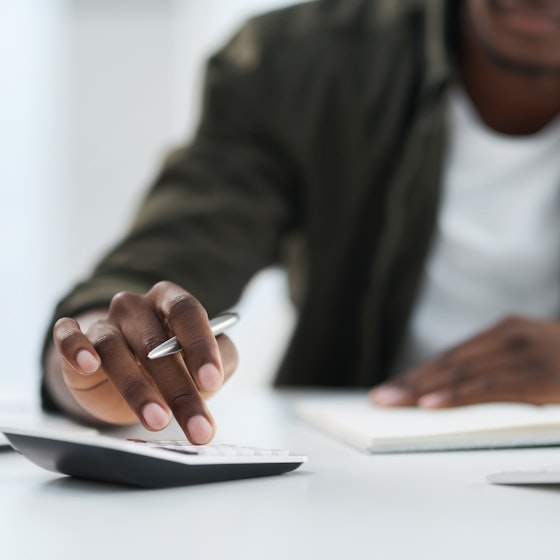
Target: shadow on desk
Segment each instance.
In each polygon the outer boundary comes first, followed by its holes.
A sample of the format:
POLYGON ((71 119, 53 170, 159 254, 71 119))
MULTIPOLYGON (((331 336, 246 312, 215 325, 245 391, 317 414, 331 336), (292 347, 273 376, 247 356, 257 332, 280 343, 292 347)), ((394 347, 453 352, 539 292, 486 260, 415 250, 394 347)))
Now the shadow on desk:
POLYGON ((109 494, 127 494, 151 491, 154 489, 147 489, 130 486, 125 486, 117 484, 113 484, 108 482, 98 482, 67 476, 48 481, 44 484, 42 489, 48 492, 55 492, 57 493, 61 491, 85 493, 94 493, 97 495, 104 493, 109 494))
POLYGON ((509 484, 507 485, 501 485, 501 487, 506 488, 511 491, 515 490, 526 491, 538 492, 543 493, 560 493, 560 484, 509 484))
POLYGON ((273 477, 265 476, 234 480, 228 480, 205 483, 185 485, 181 485, 164 488, 152 488, 129 486, 109 482, 90 480, 68 476, 63 476, 59 478, 45 482, 41 489, 48 493, 58 493, 62 491, 68 492, 100 494, 125 494, 163 492, 176 492, 181 489, 185 490, 199 488, 216 488, 220 486, 226 487, 234 484, 241 485, 254 485, 259 482, 274 479, 288 478, 293 480, 299 478, 307 479, 311 472, 305 471, 296 471, 273 477))

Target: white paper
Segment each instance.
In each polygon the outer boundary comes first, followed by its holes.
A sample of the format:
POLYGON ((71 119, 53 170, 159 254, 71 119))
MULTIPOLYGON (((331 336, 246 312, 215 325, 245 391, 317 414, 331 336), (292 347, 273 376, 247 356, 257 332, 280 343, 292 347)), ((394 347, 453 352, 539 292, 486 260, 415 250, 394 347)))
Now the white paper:
POLYGON ((369 403, 365 394, 352 396, 328 397, 299 402, 298 409, 300 416, 323 430, 365 450, 403 450, 410 451, 415 449, 470 448, 560 443, 560 405, 539 406, 516 403, 497 403, 474 405, 449 409, 429 410, 413 407, 383 408, 369 403))

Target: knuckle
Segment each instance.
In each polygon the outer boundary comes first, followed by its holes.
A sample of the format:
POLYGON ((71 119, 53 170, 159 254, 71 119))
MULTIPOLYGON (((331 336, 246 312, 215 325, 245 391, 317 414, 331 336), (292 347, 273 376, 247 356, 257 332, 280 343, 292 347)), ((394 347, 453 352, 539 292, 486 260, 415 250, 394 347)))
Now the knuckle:
POLYGON ((511 331, 514 332, 520 329, 523 323, 523 321, 519 316, 515 315, 508 315, 499 321, 498 324, 500 331, 507 333, 511 331))
POLYGON ((533 344, 533 337, 531 331, 528 327, 527 321, 520 317, 515 315, 510 315, 501 320, 498 324, 499 335, 502 341, 503 347, 506 352, 516 354, 526 352, 533 344))
POLYGON ((167 280, 161 280, 154 284, 150 290, 148 291, 148 295, 152 295, 160 293, 164 293, 172 289, 176 289, 178 287, 174 283, 167 280))
POLYGON ((55 323, 52 329, 56 332, 69 327, 69 323, 71 320, 67 317, 60 317, 55 323))
POLYGON ((165 290, 173 286, 174 285, 170 282, 166 280, 161 280, 154 284, 150 291, 156 291, 165 290))
POLYGON ((211 353, 211 347, 209 342, 202 334, 197 332, 190 339, 188 343, 187 352, 194 355, 203 355, 211 353))
POLYGON ((125 310, 136 304, 140 296, 137 294, 127 291, 121 291, 114 295, 111 300, 110 307, 110 312, 113 313, 120 314, 125 310))
POLYGON ((203 309, 201 303, 193 296, 187 293, 185 293, 180 295, 173 297, 168 304, 168 311, 169 319, 172 320, 179 318, 194 311, 199 311, 203 309))
POLYGON ((73 352, 83 338, 84 336, 80 331, 67 329, 62 329, 57 331, 56 339, 56 343, 60 351, 63 355, 67 355, 73 352))
POLYGON ((528 350, 532 345, 532 337, 528 331, 518 324, 515 326, 509 328, 502 333, 502 340, 506 351, 513 353, 522 353, 528 350))
POLYGON ((122 390, 121 393, 124 399, 129 403, 137 403, 143 400, 147 391, 146 383, 141 379, 134 379, 128 383, 122 390))
POLYGON ((501 319, 501 323, 508 325, 508 324, 517 325, 522 322, 523 322, 523 318, 521 316, 514 313, 512 313, 507 315, 501 319))
POLYGON ((143 341, 142 346, 143 344, 144 355, 149 353, 158 346, 163 343, 166 339, 156 336, 147 336, 143 341))
POLYGON ((170 399, 168 403, 172 410, 183 410, 187 409, 192 408, 194 404, 198 402, 198 394, 193 391, 183 391, 173 395, 170 399))
POLYGON ((120 334, 115 327, 106 326, 97 336, 93 344, 96 350, 102 355, 114 355, 119 351, 122 345, 120 334))

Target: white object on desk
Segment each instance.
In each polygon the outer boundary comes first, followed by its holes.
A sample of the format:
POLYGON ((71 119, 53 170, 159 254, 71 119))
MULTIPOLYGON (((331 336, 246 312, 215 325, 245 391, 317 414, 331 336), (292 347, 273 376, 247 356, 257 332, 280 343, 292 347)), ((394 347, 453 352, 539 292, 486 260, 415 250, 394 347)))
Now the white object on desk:
POLYGON ((40 428, 0 427, 2 431, 16 450, 32 462, 47 470, 86 479, 147 488, 161 488, 281 474, 294 470, 307 461, 307 457, 293 454, 284 450, 226 445, 194 446, 185 440, 171 441, 114 438, 96 434, 84 434, 40 428))
MULTIPOLYGON (((90 435, 98 433, 97 430, 80 425, 68 419, 61 416, 52 415, 43 413, 41 409, 37 398, 26 394, 5 392, 0 399, 0 425, 15 425, 28 428, 57 430, 62 433, 71 434, 90 435)), ((9 442, 4 434, 0 433, 0 448, 7 448, 11 447, 9 442)))
MULTIPOLYGON (((27 394, 3 389, 0 398, 0 424, 7 424, 17 422, 26 422, 37 416, 39 409, 38 400, 27 394)), ((10 447, 9 442, 1 432, 0 434, 0 448, 6 447, 10 447)))
MULTIPOLYGON (((515 469, 530 464, 560 463, 560 448, 517 449, 477 452, 367 455, 320 434, 293 414, 298 401, 313 399, 316 393, 236 390, 227 387, 208 402, 218 426, 219 440, 305 451, 311 460, 291 475, 148 491, 92 483, 60 476, 38 468, 16 453, 0 453, 0 523, 2 539, 1 560, 23 559, 60 560, 115 558, 153 560, 163 555, 212 560, 241 557, 245 560, 286 560, 287 555, 298 559, 351 560, 391 559, 440 560, 506 559, 511 560, 558 560, 560 554, 557 514, 559 493, 555 487, 531 488, 500 487, 486 484, 486 475, 506 464, 515 469)), ((149 437, 144 430, 126 428, 119 437, 149 437)), ((180 430, 174 426, 168 432, 150 437, 181 437, 180 430)))
POLYGON ((367 453, 381 453, 448 450, 546 446, 560 444, 560 405, 539 406, 514 403, 484 404, 448 409, 428 410, 411 407, 382 408, 369 403, 365 392, 344 397, 326 397, 300 402, 297 409, 301 417, 325 432, 367 453))
POLYGON ((497 471, 492 473, 487 476, 487 482, 494 484, 516 485, 531 484, 560 484, 560 464, 551 464, 530 468, 511 470, 497 471))

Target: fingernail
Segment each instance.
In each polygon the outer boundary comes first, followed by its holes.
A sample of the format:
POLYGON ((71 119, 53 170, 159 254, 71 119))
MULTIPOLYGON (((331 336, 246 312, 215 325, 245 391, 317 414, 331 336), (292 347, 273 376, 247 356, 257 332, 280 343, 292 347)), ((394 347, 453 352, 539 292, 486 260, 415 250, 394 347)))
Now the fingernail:
POLYGON ((93 373, 98 370, 100 364, 99 360, 94 357, 92 353, 86 350, 80 350, 76 357, 76 361, 80 369, 84 373, 89 374, 93 373))
POLYGON ((447 400, 446 394, 440 393, 433 393, 421 397, 418 401, 418 406, 425 408, 437 408, 443 405, 447 400))
POLYGON ((205 417, 198 415, 190 418, 187 424, 188 435, 192 443, 199 444, 204 444, 209 442, 212 438, 214 434, 214 429, 205 417))
POLYGON ((170 414, 157 403, 150 403, 145 405, 142 411, 142 415, 145 423, 150 429, 157 431, 164 429, 169 423, 171 419, 170 414))
POLYGON ((389 405, 400 404, 404 400, 408 398, 409 394, 405 391, 399 388, 393 387, 379 387, 374 390, 370 392, 370 396, 374 403, 382 405, 389 405))
POLYGON ((209 363, 204 365, 200 368, 198 373, 199 381, 201 385, 202 389, 212 392, 217 391, 221 387, 223 380, 222 375, 215 365, 209 363))

